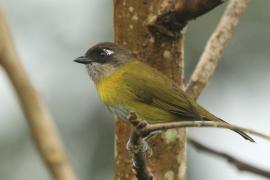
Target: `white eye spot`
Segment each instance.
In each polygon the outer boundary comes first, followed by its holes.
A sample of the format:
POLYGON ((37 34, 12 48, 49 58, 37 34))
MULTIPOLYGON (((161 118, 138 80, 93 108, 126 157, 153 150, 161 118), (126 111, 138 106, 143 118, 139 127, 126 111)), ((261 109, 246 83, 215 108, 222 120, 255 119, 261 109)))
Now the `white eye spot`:
POLYGON ((109 49, 103 49, 103 51, 107 54, 105 55, 110 55, 114 53, 115 52, 109 49))

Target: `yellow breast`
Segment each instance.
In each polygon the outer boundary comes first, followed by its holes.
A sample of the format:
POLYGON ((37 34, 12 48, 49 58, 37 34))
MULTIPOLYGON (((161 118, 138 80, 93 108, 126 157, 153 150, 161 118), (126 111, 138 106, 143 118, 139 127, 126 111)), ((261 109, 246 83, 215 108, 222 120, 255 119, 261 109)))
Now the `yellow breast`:
POLYGON ((132 96, 129 91, 122 79, 122 75, 127 71, 127 65, 122 66, 124 67, 119 68, 119 70, 117 70, 109 76, 104 78, 98 82, 96 83, 97 90, 101 99, 106 105, 111 106, 116 106, 120 104, 125 104, 128 99, 132 96))

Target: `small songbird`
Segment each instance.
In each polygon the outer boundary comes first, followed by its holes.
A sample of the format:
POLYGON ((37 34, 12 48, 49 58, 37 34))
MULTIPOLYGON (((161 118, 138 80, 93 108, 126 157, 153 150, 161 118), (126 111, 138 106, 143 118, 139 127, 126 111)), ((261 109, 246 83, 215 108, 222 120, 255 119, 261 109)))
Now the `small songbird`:
MULTIPOLYGON (((168 78, 160 72, 139 60, 137 58, 132 52, 124 48, 109 42, 104 42, 91 47, 84 56, 78 57, 75 61, 86 65, 88 71, 90 76, 96 85, 97 91, 101 99, 110 110, 121 119, 126 120, 130 112, 134 112, 141 119, 150 124, 157 123, 162 123, 180 121, 207 121, 226 122, 209 112, 201 106, 184 92, 181 88, 174 85, 173 81, 168 78)), ((246 134, 244 132, 236 130, 236 132, 249 141, 254 142, 254 140, 246 134)))

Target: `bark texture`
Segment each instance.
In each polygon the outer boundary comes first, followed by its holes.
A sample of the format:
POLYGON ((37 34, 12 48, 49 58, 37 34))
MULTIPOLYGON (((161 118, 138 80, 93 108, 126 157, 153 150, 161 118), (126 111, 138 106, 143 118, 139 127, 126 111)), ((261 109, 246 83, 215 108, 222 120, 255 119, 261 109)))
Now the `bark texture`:
MULTIPOLYGON (((153 1, 147 0, 136 1, 132 0, 114 0, 114 13, 115 43, 122 45, 131 50, 142 60, 162 72, 174 81, 177 86, 183 86, 183 80, 184 66, 183 53, 184 28, 189 20, 193 19, 211 10, 223 2, 222 0, 157 0, 153 1)), ((155 179, 182 180, 186 179, 186 134, 185 129, 177 130, 169 130, 165 133, 161 134, 150 140, 150 145, 153 149, 153 155, 148 162, 149 171, 154 175, 155 179)), ((116 121, 115 144, 115 179, 119 180, 126 179, 134 179, 136 178, 131 171, 131 162, 124 145, 127 143, 130 133, 130 126, 118 120, 116 121)))
MULTIPOLYGON (((149 33, 148 25, 160 12, 160 6, 164 1, 145 1, 123 0, 115 0, 114 3, 115 12, 114 16, 115 30, 115 42, 130 49, 135 53, 143 60, 147 60, 147 63, 159 70, 175 81, 177 85, 181 85, 183 78, 183 36, 180 32, 172 38, 160 35, 158 39, 149 33)), ((171 180, 176 179, 181 180, 185 180, 186 158, 185 152, 186 140, 186 134, 184 129, 182 130, 171 130, 150 140, 150 145, 153 150, 153 155, 148 162, 149 169, 156 179, 165 179, 171 180)), ((126 149, 126 144, 130 135, 131 126, 117 120, 116 125, 115 144, 116 148, 115 153, 115 179, 119 180, 136 179, 136 178, 131 170, 131 161, 126 149)))

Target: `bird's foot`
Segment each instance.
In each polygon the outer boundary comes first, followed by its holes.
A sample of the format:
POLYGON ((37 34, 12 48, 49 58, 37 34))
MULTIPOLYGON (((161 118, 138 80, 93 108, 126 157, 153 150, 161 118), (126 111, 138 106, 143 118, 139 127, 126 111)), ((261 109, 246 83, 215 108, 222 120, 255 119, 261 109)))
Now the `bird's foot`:
POLYGON ((148 124, 146 121, 139 119, 138 118, 136 114, 137 113, 131 112, 130 112, 127 118, 132 125, 138 130, 141 130, 145 128, 148 124))
POLYGON ((161 130, 155 130, 157 131, 152 131, 144 134, 143 139, 146 141, 158 134, 162 132, 161 130))
POLYGON ((147 139, 152 136, 152 133, 147 131, 146 129, 147 129, 148 124, 146 121, 142 120, 137 117, 136 113, 132 112, 130 112, 127 118, 132 125, 133 125, 134 129, 128 142, 126 146, 130 156, 133 156, 140 153, 147 157, 151 157, 152 153, 152 149, 150 147, 147 142, 147 139))
POLYGON ((136 154, 143 153, 144 156, 148 158, 150 158, 152 155, 152 150, 147 141, 144 138, 140 140, 140 143, 135 143, 137 144, 131 143, 131 139, 129 139, 127 145, 126 144, 126 149, 127 149, 130 156, 132 156, 136 154))

